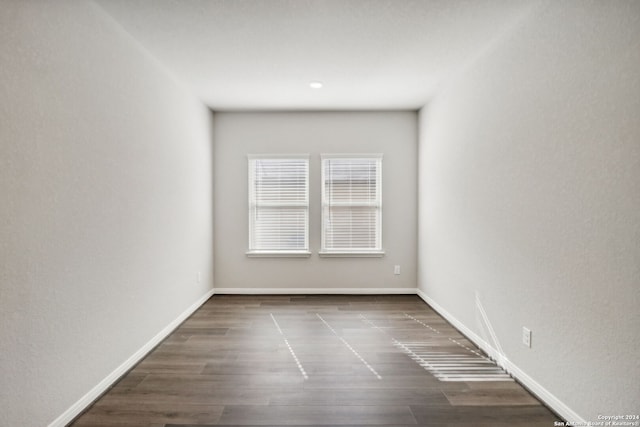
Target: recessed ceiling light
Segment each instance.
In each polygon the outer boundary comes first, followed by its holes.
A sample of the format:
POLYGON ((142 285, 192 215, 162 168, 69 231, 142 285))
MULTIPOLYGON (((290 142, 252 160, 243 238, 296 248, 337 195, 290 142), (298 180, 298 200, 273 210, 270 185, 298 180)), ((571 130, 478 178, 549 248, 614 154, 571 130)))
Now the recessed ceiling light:
POLYGON ((309 85, 311 89, 319 89, 323 87, 323 83, 320 81, 311 81, 309 85))

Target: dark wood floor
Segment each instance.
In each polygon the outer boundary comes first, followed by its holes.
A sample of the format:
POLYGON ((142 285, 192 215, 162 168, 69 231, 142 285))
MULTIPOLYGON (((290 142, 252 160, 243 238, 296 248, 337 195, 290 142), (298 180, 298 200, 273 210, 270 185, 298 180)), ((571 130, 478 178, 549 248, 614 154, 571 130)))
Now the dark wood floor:
POLYGON ((322 425, 471 427, 476 426, 550 427, 558 418, 487 359, 485 355, 416 296, 214 296, 86 412, 73 423, 73 427, 92 426, 239 426, 322 425))

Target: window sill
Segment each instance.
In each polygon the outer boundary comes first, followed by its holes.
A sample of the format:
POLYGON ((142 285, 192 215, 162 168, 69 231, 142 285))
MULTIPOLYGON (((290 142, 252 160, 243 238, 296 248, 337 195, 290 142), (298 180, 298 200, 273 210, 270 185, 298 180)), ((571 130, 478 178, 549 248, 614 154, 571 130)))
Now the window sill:
POLYGON ((343 252, 329 251, 323 251, 319 252, 319 257, 352 257, 375 258, 380 258, 385 255, 385 251, 347 251, 343 252))
POLYGON ((311 256, 311 251, 295 251, 291 252, 287 251, 247 251, 246 256, 250 258, 307 258, 311 256))

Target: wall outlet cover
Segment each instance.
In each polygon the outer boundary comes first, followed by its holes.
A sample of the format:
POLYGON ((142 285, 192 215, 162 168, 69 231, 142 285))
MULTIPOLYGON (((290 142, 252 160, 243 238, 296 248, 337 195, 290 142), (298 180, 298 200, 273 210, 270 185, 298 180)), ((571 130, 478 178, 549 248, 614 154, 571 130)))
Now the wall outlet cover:
POLYGON ((531 330, 525 327, 523 327, 522 330, 522 340, 524 345, 530 348, 531 348, 531 334, 532 336, 531 330))

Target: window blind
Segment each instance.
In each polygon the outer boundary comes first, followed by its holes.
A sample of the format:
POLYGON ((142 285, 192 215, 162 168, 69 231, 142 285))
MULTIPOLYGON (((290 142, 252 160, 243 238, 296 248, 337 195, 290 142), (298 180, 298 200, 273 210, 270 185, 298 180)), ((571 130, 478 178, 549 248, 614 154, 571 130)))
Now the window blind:
POLYGON ((382 208, 381 193, 381 155, 366 157, 353 157, 343 158, 335 157, 323 158, 322 163, 323 228, 322 232, 322 252, 356 252, 381 251, 381 212, 382 208))
POLYGON ((250 233, 249 252, 259 253, 264 252, 277 252, 288 253, 308 251, 308 158, 262 158, 249 156, 249 221, 250 233))

